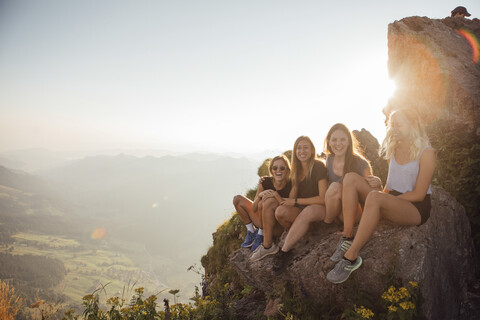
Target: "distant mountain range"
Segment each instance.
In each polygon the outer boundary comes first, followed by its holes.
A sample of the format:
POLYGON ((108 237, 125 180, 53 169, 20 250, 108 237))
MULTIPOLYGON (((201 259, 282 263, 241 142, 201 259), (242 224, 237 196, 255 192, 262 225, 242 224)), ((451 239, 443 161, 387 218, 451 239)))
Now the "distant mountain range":
POLYGON ((69 160, 82 159, 101 155, 108 156, 115 156, 121 154, 130 155, 136 157, 143 157, 150 156, 158 158, 165 156, 186 157, 199 160, 203 159, 222 158, 245 158, 253 161, 260 162, 267 158, 281 153, 286 150, 266 150, 261 152, 245 154, 231 152, 227 153, 195 152, 189 153, 158 149, 118 149, 87 151, 54 151, 46 149, 38 148, 36 149, 29 149, 6 151, 0 152, 0 165, 11 169, 20 170, 33 173, 54 168, 69 160))

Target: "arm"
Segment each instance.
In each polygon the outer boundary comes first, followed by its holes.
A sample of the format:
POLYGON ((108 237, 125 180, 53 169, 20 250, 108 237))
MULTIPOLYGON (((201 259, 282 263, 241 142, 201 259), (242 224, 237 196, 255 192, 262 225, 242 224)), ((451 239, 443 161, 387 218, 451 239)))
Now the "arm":
POLYGON ((423 201, 427 192, 432 179, 435 167, 435 151, 431 148, 427 148, 422 154, 420 161, 420 166, 414 191, 407 192, 398 196, 399 198, 407 200, 411 202, 416 202, 423 201))
POLYGON ((362 176, 363 176, 371 188, 381 191, 383 190, 382 182, 380 178, 376 176, 374 176, 372 170, 371 166, 367 163, 367 165, 363 172, 362 176))
POLYGON ((264 189, 262 184, 261 181, 258 185, 257 192, 253 202, 252 207, 253 211, 256 212, 258 211, 258 205, 261 200, 261 198, 260 193, 264 191, 264 189))

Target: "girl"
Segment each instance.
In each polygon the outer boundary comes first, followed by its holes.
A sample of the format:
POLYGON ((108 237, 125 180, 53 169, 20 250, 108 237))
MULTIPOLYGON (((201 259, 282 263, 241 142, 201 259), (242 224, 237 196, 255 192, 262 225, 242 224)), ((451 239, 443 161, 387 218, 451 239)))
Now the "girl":
MULTIPOLYGON (((434 151, 429 145, 428 139, 417 113, 413 110, 407 109, 402 109, 394 112, 390 115, 387 125, 387 132, 386 137, 382 144, 381 152, 389 162, 389 169, 387 181, 384 192, 372 191, 367 195, 364 211, 355 238, 343 257, 331 271, 327 274, 327 278, 330 282, 339 283, 346 281, 350 274, 361 266, 362 260, 358 254, 360 250, 366 243, 373 233, 381 217, 399 225, 421 225, 429 219, 431 205, 430 200, 431 189, 430 185, 435 166, 435 156, 434 151)), ((377 184, 381 185, 380 179, 376 176, 377 184)))
POLYGON ((306 136, 300 136, 294 143, 292 158, 292 171, 291 176, 293 188, 291 197, 283 201, 280 206, 276 209, 275 216, 277 220, 288 232, 283 246, 276 258, 274 262, 273 271, 277 273, 281 272, 285 266, 290 256, 290 250, 297 241, 307 233, 310 223, 317 221, 322 221, 325 217, 325 193, 327 189, 327 171, 323 162, 318 159, 315 148, 310 138, 306 136))
POLYGON ((338 244, 335 252, 331 258, 334 261, 339 261, 343 256, 346 250, 346 246, 351 244, 353 237, 353 230, 355 222, 359 222, 362 211, 359 202, 364 203, 368 193, 373 190, 376 185, 376 179, 373 178, 371 167, 369 163, 358 150, 358 142, 345 125, 341 123, 336 123, 329 131, 324 143, 324 151, 327 155, 327 165, 329 186, 325 195, 326 211, 325 223, 332 223, 337 216, 344 222, 344 228, 343 235, 338 244))
POLYGON ((240 247, 251 247, 253 252, 264 240, 264 234, 262 213, 265 212, 266 231, 266 248, 271 243, 274 229, 278 230, 279 226, 275 226, 275 222, 270 219, 276 207, 282 200, 282 198, 287 198, 291 190, 291 183, 289 178, 290 170, 290 162, 283 154, 272 159, 269 166, 270 177, 262 178, 258 186, 256 195, 253 202, 247 198, 241 195, 235 196, 233 200, 234 207, 247 227, 247 234, 244 242, 240 247), (258 227, 255 231, 254 226, 258 227))
POLYGON ((283 200, 289 197, 292 187, 290 179, 290 163, 285 155, 281 155, 272 159, 269 166, 269 171, 272 176, 261 179, 261 184, 264 189, 261 202, 262 202, 261 217, 263 229, 263 243, 261 242, 252 246, 253 253, 250 259, 252 261, 258 261, 269 255, 277 253, 279 249, 277 245, 273 241, 273 236, 280 236, 284 230, 275 218, 275 210, 283 200))

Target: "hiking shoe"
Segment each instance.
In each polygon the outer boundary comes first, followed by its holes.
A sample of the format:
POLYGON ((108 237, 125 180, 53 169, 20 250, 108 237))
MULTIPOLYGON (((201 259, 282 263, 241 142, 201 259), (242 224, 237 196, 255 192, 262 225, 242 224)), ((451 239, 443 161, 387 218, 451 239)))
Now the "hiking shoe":
POLYGON ((252 246, 257 234, 257 231, 253 232, 251 232, 247 230, 247 234, 244 242, 242 243, 241 247, 244 248, 248 248, 252 246))
POLYGON ((359 255, 354 263, 353 263, 348 260, 344 258, 338 262, 334 268, 327 275, 327 280, 335 284, 339 284, 345 282, 353 271, 357 269, 362 265, 362 259, 359 255))
POLYGON ((251 250, 254 251, 261 245, 262 245, 264 237, 263 235, 260 235, 257 233, 255 238, 251 247, 251 250))
POLYGON ((288 252, 280 251, 279 252, 275 257, 275 261, 274 259, 272 270, 275 276, 279 275, 283 272, 287 265, 292 255, 291 251, 288 252))
POLYGON ((263 246, 263 244, 259 245, 257 249, 255 250, 250 258, 250 261, 253 262, 258 261, 269 255, 271 255, 275 254, 279 251, 279 247, 275 244, 273 242, 270 248, 268 248, 268 249, 263 246))
POLYGON ((350 248, 352 244, 352 240, 347 240, 349 239, 343 236, 342 236, 338 243, 336 247, 336 249, 332 256, 330 258, 331 261, 337 262, 343 259, 343 257, 346 251, 350 248))

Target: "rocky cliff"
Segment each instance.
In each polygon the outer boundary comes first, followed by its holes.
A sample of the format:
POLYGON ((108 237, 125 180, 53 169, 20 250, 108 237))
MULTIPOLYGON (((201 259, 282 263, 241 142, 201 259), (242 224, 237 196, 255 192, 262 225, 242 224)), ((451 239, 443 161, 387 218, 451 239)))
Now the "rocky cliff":
POLYGON ((377 230, 371 240, 362 251, 363 265, 348 281, 340 285, 334 285, 326 280, 326 275, 336 264, 329 259, 335 249, 336 244, 341 234, 341 227, 321 223, 313 227, 311 233, 294 247, 294 255, 285 272, 276 277, 272 271, 272 255, 254 263, 249 262, 250 249, 239 249, 231 255, 230 261, 234 268, 246 283, 268 294, 273 294, 288 282, 293 282, 298 290, 320 302, 333 300, 337 307, 346 308, 358 303, 358 291, 380 298, 390 279, 400 279, 405 286, 410 281, 419 282, 424 300, 421 313, 428 319, 465 319, 468 311, 461 306, 467 301, 467 285, 473 278, 474 273, 473 260, 473 247, 470 232, 470 225, 462 207, 459 203, 440 188, 434 188, 432 198, 432 217, 421 227, 400 227, 383 224, 377 230))
MULTIPOLYGON (((405 284, 411 281, 419 281, 424 302, 421 308, 422 315, 428 319, 477 319, 480 299, 469 294, 468 287, 475 282, 475 268, 474 251, 469 220, 476 221, 480 196, 479 176, 480 160, 479 156, 480 118, 480 65, 478 61, 478 45, 471 41, 473 35, 480 40, 480 24, 469 20, 448 18, 440 20, 434 20, 424 17, 410 17, 390 24, 388 35, 389 57, 388 65, 391 76, 397 83, 397 92, 383 111, 387 114, 398 107, 408 107, 417 109, 427 124, 431 140, 438 153, 438 172, 435 181, 463 199, 468 209, 468 218, 462 205, 440 187, 433 188, 431 217, 427 223, 419 227, 399 227, 382 224, 361 253, 365 263, 345 284, 332 285, 324 278, 334 265, 329 259, 341 234, 341 226, 319 224, 312 227, 312 232, 294 247, 294 256, 284 273, 277 277, 272 274, 272 257, 253 263, 249 263, 250 250, 240 249, 231 254, 230 263, 244 282, 260 290, 273 299, 282 287, 291 284, 303 295, 311 297, 320 304, 331 303, 340 308, 351 307, 358 302, 359 293, 379 297, 393 279, 405 284)), ((374 152, 367 146, 366 152, 374 156, 374 152)), ((357 137, 367 134, 363 131, 356 133, 357 137)))
POLYGON ((417 109, 428 123, 438 120, 448 121, 453 128, 465 132, 471 132, 480 130, 480 65, 478 61, 478 39, 480 39, 480 23, 466 19, 458 18, 447 18, 440 20, 435 20, 424 17, 410 17, 390 24, 388 28, 388 65, 390 77, 394 79, 397 86, 397 92, 385 110, 386 114, 393 109, 400 107, 412 107, 417 109))

